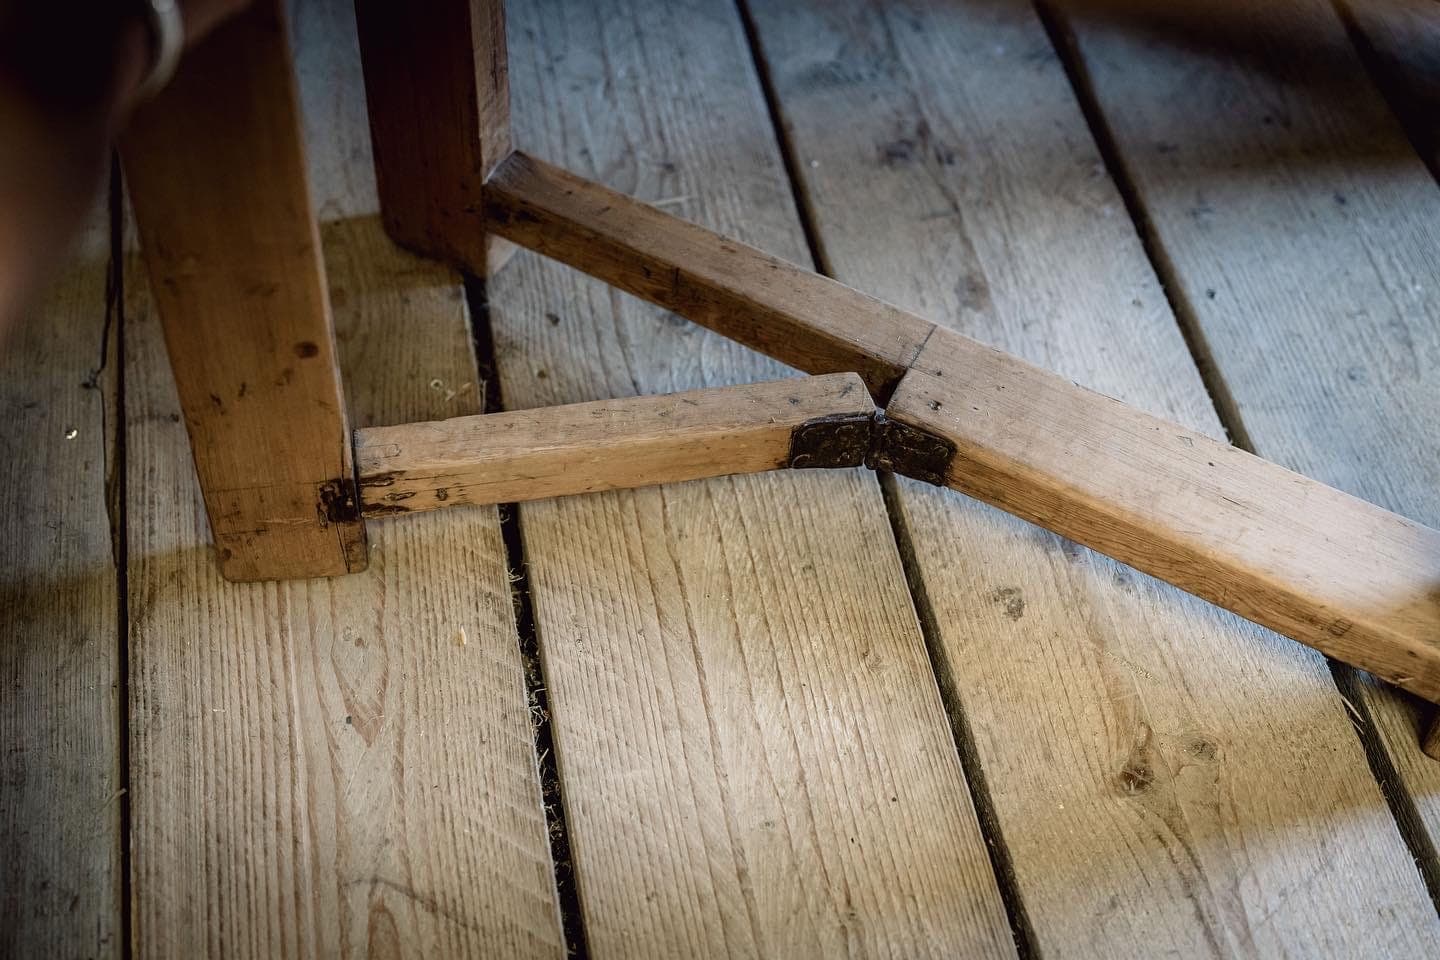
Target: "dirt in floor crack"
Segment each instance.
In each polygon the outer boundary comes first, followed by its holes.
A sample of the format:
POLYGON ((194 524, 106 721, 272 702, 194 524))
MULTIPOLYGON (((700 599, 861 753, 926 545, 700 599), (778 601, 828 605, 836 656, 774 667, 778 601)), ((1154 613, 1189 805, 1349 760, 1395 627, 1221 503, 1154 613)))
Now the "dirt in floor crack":
MULTIPOLYGON (((517 636, 524 672, 525 686, 564 939, 568 957, 588 958, 588 949, 571 852, 566 808, 558 767, 547 689, 524 550, 519 507, 515 504, 501 504, 498 509, 514 608, 517 636)), ((484 392, 483 410, 488 413, 504 410, 485 286, 481 279, 465 279, 479 376, 484 392)))

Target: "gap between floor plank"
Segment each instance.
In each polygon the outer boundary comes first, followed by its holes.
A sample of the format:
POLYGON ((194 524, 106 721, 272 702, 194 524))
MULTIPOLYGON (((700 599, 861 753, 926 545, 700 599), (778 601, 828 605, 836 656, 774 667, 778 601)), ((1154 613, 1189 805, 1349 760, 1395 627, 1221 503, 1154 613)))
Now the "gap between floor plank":
MULTIPOLYGON (((812 189, 818 182, 823 188, 826 184, 825 175, 828 170, 831 183, 828 193, 817 194, 815 204, 820 208, 822 224, 832 227, 837 223, 854 229, 858 227, 861 236, 872 222, 877 234, 883 235, 888 224, 876 221, 874 205, 867 208, 870 218, 857 220, 853 215, 846 219, 844 197, 837 192, 843 187, 837 182, 832 163, 838 163, 841 170, 851 174, 857 174, 870 165, 857 155, 849 158, 834 158, 826 151, 838 147, 863 151, 869 143, 871 137, 897 137, 893 144, 881 139, 874 139, 875 148, 880 151, 883 166, 900 166, 913 164, 919 173, 913 191, 924 196, 924 200, 917 198, 914 216, 923 215, 932 212, 919 204, 927 202, 934 204, 942 204, 948 199, 953 206, 963 201, 972 202, 978 210, 977 220, 981 222, 980 231, 990 230, 991 234, 986 239, 989 245, 986 250, 986 257, 967 264, 962 258, 961 265, 973 270, 979 270, 994 271, 990 278, 993 282, 996 276, 1007 273, 1005 264, 996 260, 996 254, 1004 252, 995 250, 994 231, 999 228, 990 220, 986 220, 986 210, 989 199, 985 194, 973 195, 970 190, 980 191, 985 189, 965 180, 962 176, 950 177, 940 167, 952 162, 960 163, 963 169, 967 148, 974 148, 977 154, 974 158, 978 164, 994 157, 984 155, 987 149, 991 152, 1008 150, 1013 152, 1017 146, 1015 135, 986 138, 985 124, 990 118, 972 98, 967 105, 967 98, 977 97, 981 92, 977 89, 966 89, 949 99, 943 96, 929 97, 916 93, 911 95, 913 100, 918 101, 915 106, 916 116, 911 116, 901 107, 887 98, 883 90, 888 81, 901 88, 897 93, 901 103, 906 95, 903 89, 906 83, 904 65, 896 66, 894 62, 896 37, 903 34, 907 37, 912 29, 918 33, 927 29, 933 34, 936 24, 933 19, 923 26, 921 22, 926 20, 925 15, 917 11, 910 11, 908 17, 895 18, 887 25, 893 32, 887 32, 885 28, 876 26, 874 36, 870 32, 868 26, 872 20, 879 20, 881 15, 876 7, 864 6, 864 13, 851 18, 842 19, 844 15, 839 15, 835 21, 834 33, 830 33, 830 24, 825 17, 817 15, 809 25, 810 33, 802 28, 789 42, 791 57, 787 60, 784 55, 785 46, 779 46, 773 49, 782 51, 775 69, 780 72, 787 64, 791 69, 791 73, 777 72, 777 83, 783 91, 789 87, 786 95, 798 97, 800 102, 812 105, 817 101, 830 100, 846 104, 846 108, 837 107, 834 115, 826 114, 832 129, 837 126, 846 109, 852 109, 859 104, 866 102, 863 95, 867 92, 862 88, 855 92, 851 101, 847 102, 844 98, 857 82, 857 78, 864 78, 868 81, 871 76, 879 77, 878 85, 883 89, 871 95, 885 104, 882 120, 869 127, 857 122, 856 127, 865 127, 865 134, 848 137, 841 135, 832 135, 816 131, 814 121, 809 124, 812 129, 806 132, 805 117, 793 104, 785 104, 792 112, 786 115, 786 123, 794 128, 797 137, 808 137, 799 148, 811 151, 808 155, 817 159, 801 167, 812 189), (952 105, 960 112, 951 120, 957 120, 956 126, 966 127, 967 133, 971 124, 976 127, 975 134, 979 139, 972 143, 969 139, 960 140, 961 134, 954 130, 946 131, 946 114, 942 113, 937 117, 933 111, 936 99, 948 107, 952 105), (925 173, 938 182, 942 179, 955 188, 953 192, 942 189, 928 193, 924 189, 928 184, 925 173), (891 157, 888 151, 892 146, 896 151, 894 163, 890 163, 891 157), (811 47, 803 47, 803 41, 810 36, 811 47), (953 185, 952 180, 961 181, 969 186, 953 185), (940 155, 941 146, 948 148, 944 157, 940 155), (822 86, 832 88, 815 93, 822 86), (918 121, 922 126, 918 128, 910 126, 918 121), (888 129, 895 129, 895 133, 880 132, 888 129), (973 114, 981 114, 979 122, 973 114), (830 53, 830 59, 824 55, 831 51, 839 51, 830 53), (892 46, 886 46, 887 36, 892 46), (891 119, 892 112, 898 115, 891 119)), ((988 63, 988 55, 993 54, 997 59, 1008 53, 1012 58, 1024 56, 1026 64, 1033 67, 1036 74, 1045 69, 1049 43, 1043 45, 1047 48, 1042 52, 1039 45, 1031 46, 1028 34, 1017 36, 1014 31, 995 37, 996 46, 992 49, 984 31, 987 20, 982 17, 980 22, 974 25, 979 29, 979 37, 974 41, 977 47, 972 51, 978 60, 988 63)), ((1342 784, 1333 784, 1342 791, 1328 794, 1330 802, 1347 799, 1357 792, 1366 796, 1375 791, 1374 777, 1370 770, 1359 762, 1364 753, 1355 753, 1346 757, 1354 766, 1353 775, 1349 771, 1350 767, 1347 762, 1342 784), (1348 784, 1352 776, 1355 789, 1351 789, 1348 784)), ((1390 834, 1393 829, 1393 817, 1388 810, 1379 810, 1380 797, 1375 795, 1374 812, 1375 829, 1367 831, 1367 836, 1382 837, 1378 847, 1389 853, 1397 865, 1397 871, 1408 872, 1408 868, 1401 862, 1406 851, 1401 847, 1399 836, 1390 834)), ((846 276, 851 280, 861 282, 858 278, 865 276, 864 255, 857 246, 864 248, 859 242, 847 244, 844 239, 846 234, 843 230, 837 234, 833 229, 826 235, 834 246, 837 263, 848 263, 846 276)), ((1343 709, 1326 710, 1327 737, 1334 737, 1336 746, 1348 749, 1352 746, 1347 741, 1351 733, 1343 729, 1342 724, 1346 723, 1343 709)), ((873 275, 870 282, 876 284, 872 289, 895 302, 910 303, 913 310, 916 306, 906 297, 904 285, 907 281, 902 269, 895 285, 886 287, 884 278, 877 283, 873 275)), ((1132 271, 1132 274, 1144 273, 1151 276, 1150 283, 1142 285, 1153 291, 1153 295, 1144 291, 1138 291, 1144 298, 1146 305, 1152 305, 1162 299, 1160 291, 1154 281, 1150 263, 1142 257, 1134 257, 1143 264, 1143 271, 1132 271)), ((1109 215, 1112 208, 1108 203, 1101 209, 1098 203, 1106 197, 1097 198, 1089 189, 1082 189, 1079 196, 1064 195, 1073 202, 1087 206, 1094 205, 1093 213, 1109 215)), ((1151 404, 1163 403, 1168 399, 1175 403, 1173 390, 1168 395, 1164 389, 1158 389, 1147 393, 1143 378, 1137 383, 1132 376, 1130 388, 1140 395, 1148 396, 1151 404)), ((1191 358, 1180 338, 1173 315, 1163 318, 1173 337, 1176 357, 1184 357, 1184 362, 1179 366, 1188 366, 1191 358)), ((1044 897, 1040 895, 1038 904, 1035 897, 1031 897, 1031 911, 1037 923, 1047 924, 1054 919, 1054 915, 1047 917, 1044 897)), ((951 304, 951 299, 947 298, 947 292, 943 284, 935 290, 933 298, 929 292, 915 294, 922 304, 936 298, 943 304, 951 304)), ((1197 402, 1192 408, 1187 408, 1187 414, 1193 419, 1212 420, 1214 403, 1206 403, 1203 417, 1197 402)), ((975 322, 975 318, 969 314, 969 308, 978 311, 984 309, 967 303, 964 296, 957 291, 959 298, 959 309, 964 310, 966 315, 961 318, 962 323, 975 322)), ((1024 310, 1027 300, 1016 300, 1014 288, 1005 292, 1008 297, 1007 311, 1024 310)), ((1317 671, 1305 670, 1307 677, 1312 671, 1315 675, 1316 692, 1330 688, 1331 681, 1328 676, 1317 671)), ((963 235, 964 229, 969 227, 970 209, 966 208, 966 216, 962 217, 958 204, 954 209, 955 219, 963 222, 955 225, 955 230, 963 235)), ((1083 137, 1086 125, 1082 121, 1077 124, 1079 131, 1071 131, 1067 124, 1064 132, 1065 140, 1068 145, 1077 140, 1077 133, 1083 137)), ((1191 393, 1199 393, 1199 401, 1209 400, 1202 391, 1189 389, 1189 378, 1185 377, 1184 399, 1188 402, 1191 393)), ((1278 930, 1285 927, 1285 917, 1276 917, 1281 923, 1269 924, 1268 936, 1273 938, 1278 930)), ((1048 308, 1055 309, 1056 305, 1052 299, 1036 302, 1037 313, 1048 308)), ((772 28, 783 34, 773 21, 766 19, 764 9, 756 8, 767 28, 772 28)), ((1001 128, 1023 119, 1012 114, 1008 119, 1000 117, 1001 128)), ((1204 791, 1189 790, 1190 800, 1204 800, 1204 791)), ((1041 357, 1045 356, 1042 344, 1030 343, 1032 355, 1038 352, 1041 357)), ((925 260, 926 270, 943 269, 938 261, 925 260)), ((1430 911, 1430 906, 1421 894, 1419 909, 1428 915, 1430 911)), ((1078 175, 1065 182, 1071 186, 1079 186, 1084 178, 1078 175)), ((1289 922, 1293 924, 1298 919, 1304 924, 1304 916, 1291 911, 1289 922)), ((1023 332, 1019 328, 1018 322, 1012 336, 1024 342, 1023 332)), ((1046 316, 1038 316, 1035 319, 1043 331, 1048 315, 1048 311, 1046 316)), ((1024 852, 1023 838, 1018 838, 1012 848, 1024 852)), ((903 205, 908 196, 897 193, 894 198, 896 203, 903 205)), ((876 179, 883 184, 886 174, 883 169, 876 172, 876 179)), ((1287 772, 1293 777, 1298 771, 1295 764, 1288 764, 1287 772)), ((1256 634, 1254 638, 1257 642, 1263 641, 1268 642, 1268 638, 1260 637, 1258 631, 1242 631, 1256 634)), ((1097 163, 1095 177, 1098 179, 1103 176, 1101 164, 1097 163)), ((1037 162, 1036 171, 1043 175, 1048 168, 1037 162)), ((1218 422, 1213 425, 1206 422, 1206 432, 1217 430, 1218 422)), ((916 226, 921 228, 921 235, 925 237, 923 224, 926 220, 916 221, 916 226)), ((1341 707, 1332 694, 1329 699, 1334 708, 1341 707)), ((1266 808, 1262 805, 1258 808, 1250 807, 1251 813, 1261 812, 1266 808)), ((885 188, 878 183, 874 188, 878 196, 885 196, 878 192, 885 188)), ((1223 625, 1219 622, 1212 622, 1211 629, 1220 629, 1223 625)), ((1008 276, 1004 282, 1012 288, 1016 285, 1008 276)), ((989 733, 1000 736, 1008 735, 1009 730, 1002 734, 992 729, 989 733)), ((1220 697, 1217 702, 1228 703, 1231 697, 1220 697)), ((1003 179, 996 189, 1003 191, 1006 185, 1003 179)), ((1116 276, 1116 280, 1134 279, 1130 274, 1124 277, 1116 276)), ((1142 304, 1138 299, 1132 303, 1138 311, 1142 304)), ((885 263, 884 253, 877 250, 881 263, 885 263)), ((1132 225, 1126 220, 1123 229, 1128 232, 1132 225)), ((1050 116, 1042 112, 1041 116, 1046 118, 1048 132, 1050 116)), ((1266 891, 1262 887, 1258 893, 1263 900, 1266 891)), ((1291 662, 1289 657, 1281 657, 1282 664, 1291 662)), ((945 80, 956 81, 957 77, 946 75, 945 80)), ((1071 551, 1065 550, 1065 557, 1072 560, 1071 551)), ((1284 703, 1283 695, 1274 699, 1278 703, 1284 703)), ((1030 863, 1045 862, 1043 855, 1039 861, 1031 859, 1030 863)), ((1194 385, 1197 389, 1202 386, 1197 378, 1194 385)), ((1167 351, 1164 355, 1166 361, 1172 360, 1167 351)), ((1084 376, 1071 370, 1070 376, 1084 376)), ((936 227, 936 236, 940 236, 941 227, 936 227)), ((1119 320, 1122 329, 1131 329, 1119 320)), ((891 243, 896 242, 896 235, 891 234, 891 243)), ((918 280, 922 287, 930 281, 918 280)), ((1079 300, 1065 300, 1066 303, 1083 302, 1079 300)), ((1150 625, 1152 629, 1158 624, 1152 619, 1150 625)), ((1000 329, 997 323, 997 334, 1007 332, 1000 329)), ((935 595, 936 603, 941 602, 941 596, 935 595)), ((1196 897, 1197 906, 1202 906, 1200 898, 1196 897)), ((1138 242, 1134 253, 1140 253, 1138 242)), ((1043 31, 1040 38, 1043 44, 1045 39, 1043 31)), ((1017 104, 1023 101, 1016 100, 1007 102, 1017 104)), ((1053 103, 1055 99, 1053 95, 1047 98, 1053 103)), ((1023 324, 1027 329, 1030 325, 1028 320, 1023 324)), ((918 83, 923 81, 916 81, 912 76, 910 82, 918 83)), ((1042 930, 1042 935, 1048 934, 1050 930, 1042 930)), ((1113 305, 1119 307, 1124 306, 1123 302, 1113 305)), ((1062 76, 1059 80, 1064 84, 1066 79, 1062 76)), ((1152 314, 1160 312, 1151 307, 1152 314)), ((770 38, 767 33, 764 37, 767 42, 770 38)), ((1276 750, 1282 741, 1276 741, 1276 750)), ((1038 878, 1032 874, 1032 883, 1038 878)), ((1204 923, 1205 918, 1202 914, 1199 918, 1204 923)), ((936 213, 933 218, 938 219, 940 214, 936 213)), ((1103 311, 1099 316, 1109 316, 1103 311)), ((1120 203, 1116 202, 1113 206, 1118 208, 1120 203)), ((991 70, 992 81, 996 78, 991 70)), ((975 683, 975 678, 971 676, 970 681, 975 683)), ((921 40, 915 44, 925 45, 921 40)), ((907 508, 911 502, 906 499, 907 508)), ((1117 569, 1117 576, 1123 576, 1117 569)), ((1043 894, 1043 880, 1040 888, 1043 894)), ((1076 120, 1081 121, 1077 112, 1076 120)), ((1263 757, 1265 750, 1258 754, 1263 757)), ((1056 343, 1064 343, 1062 338, 1056 343)), ((1114 599, 1120 600, 1118 593, 1114 599)), ((1051 251, 1058 254, 1064 251, 1051 251)), ((1277 715, 1275 719, 1280 720, 1281 716, 1277 715)), ((986 12, 992 12, 988 6, 986 12)), ((1228 632, 1227 628, 1219 632, 1228 632)), ((1298 726, 1294 730, 1304 729, 1298 726)), ((1028 4, 1023 7, 1028 11, 1028 4)), ((1203 633, 1196 636, 1198 640, 1203 633)), ((1240 650, 1242 654, 1249 651, 1240 650)), ((1002 232, 1001 236, 1009 236, 1002 232)), ((1203 622, 1199 626, 1204 629, 1203 622)))
MULTIPOLYGON (((567 957, 584 960, 590 956, 570 842, 570 830, 562 781, 559 775, 543 661, 536 628, 534 604, 520 523, 518 504, 508 503, 497 506, 515 613, 516 639, 523 666, 526 696, 558 904, 567 957)), ((497 413, 505 409, 485 280, 467 275, 463 284, 469 308, 477 376, 482 390, 481 414, 497 413)))
MULTIPOLYGON (((1041 955, 989 790, 978 751, 953 679, 938 667, 935 637, 936 619, 915 564, 915 550, 897 503, 894 477, 882 474, 878 479, 891 533, 902 561, 908 591, 917 616, 931 672, 935 676, 950 727, 951 736, 978 819, 1019 959, 1026 960, 1041 955)), ((792 141, 784 126, 779 100, 750 7, 751 0, 735 0, 750 55, 764 94, 768 119, 783 159, 785 175, 793 196, 811 260, 810 269, 837 280, 826 255, 812 204, 792 141)))
MULTIPOLYGON (((880 493, 867 476, 833 472, 752 477, 524 506, 525 534, 546 650, 567 788, 590 784, 573 805, 592 949, 778 949, 816 943, 855 950, 878 944, 986 945, 1009 955, 1013 942, 970 804, 897 557, 890 554, 880 493), (877 657, 889 670, 885 696, 872 693, 877 657), (636 859, 662 875, 662 882, 640 880, 636 859), (861 762, 882 767, 866 777, 852 770, 861 762)), ((593 173, 634 195, 700 199, 681 213, 794 258, 799 231, 733 3, 702 5, 677 18, 666 5, 614 4, 595 18, 579 3, 564 17, 527 18, 528 34, 548 41, 516 66, 515 89, 538 91, 545 110, 516 110, 543 133, 520 138, 553 160, 593 173), (612 90, 587 82, 593 73, 633 78, 612 90), (581 112, 597 94, 607 102, 588 123, 581 112), (634 42, 640 25, 647 42, 637 58, 634 42)), ((770 368, 727 342, 527 256, 491 285, 508 300, 496 317, 508 385, 526 406, 758 379, 770 368), (511 315, 510 294, 525 310, 511 315)))
POLYGON ((115 327, 115 350, 110 362, 115 364, 116 408, 111 428, 115 452, 108 498, 113 505, 112 541, 117 573, 117 681, 116 701, 120 766, 120 905, 121 955, 126 958, 133 956, 132 826, 130 752, 130 699, 128 547, 129 490, 127 464, 125 382, 125 213, 123 173, 117 156, 112 155, 108 202, 110 258, 106 308, 115 327))

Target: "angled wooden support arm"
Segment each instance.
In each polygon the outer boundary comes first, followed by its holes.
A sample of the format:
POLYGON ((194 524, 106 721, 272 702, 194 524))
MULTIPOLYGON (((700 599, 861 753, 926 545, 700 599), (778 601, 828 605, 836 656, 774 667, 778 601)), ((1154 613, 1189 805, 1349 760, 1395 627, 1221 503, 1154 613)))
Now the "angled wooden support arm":
POLYGON ((849 373, 455 418, 441 421, 362 429, 355 433, 363 515, 369 517, 395 515, 456 505, 514 502, 796 467, 859 466, 865 459, 874 407, 858 375, 849 373))
POLYGON ((943 484, 1020 516, 1434 701, 1440 701, 1440 533, 1224 443, 1148 414, 949 331, 937 331, 886 407, 887 418, 926 431, 954 447, 943 473, 943 484))
POLYGON ((932 327, 930 323, 837 282, 690 223, 517 151, 498 165, 483 189, 486 227, 501 236, 584 271, 810 374, 857 371, 882 403, 914 359, 932 327))
POLYGON ((1440 703, 1440 533, 1238 450, 1100 395, 824 278, 517 152, 498 164, 484 189, 486 228, 677 312, 809 373, 857 370, 885 410, 872 437, 867 463, 948 485, 1061 534, 1425 697, 1440 703))

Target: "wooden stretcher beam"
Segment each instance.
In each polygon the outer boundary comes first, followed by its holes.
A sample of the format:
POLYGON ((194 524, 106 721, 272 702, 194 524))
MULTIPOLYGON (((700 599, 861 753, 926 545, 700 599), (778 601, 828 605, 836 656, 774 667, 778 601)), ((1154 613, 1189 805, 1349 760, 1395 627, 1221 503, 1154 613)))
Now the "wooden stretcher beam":
POLYGON ((850 373, 456 418, 441 421, 362 429, 355 434, 363 516, 372 517, 409 513, 453 505, 505 503, 794 467, 857 466, 864 460, 874 406, 858 374, 850 373))
POLYGON ((1440 702, 1440 533, 1234 448, 1112 400, 850 289, 517 152, 501 163, 485 187, 486 228, 639 295, 812 374, 857 369, 876 398, 889 404, 872 433, 868 464, 947 485, 1059 533, 1433 701, 1440 702))

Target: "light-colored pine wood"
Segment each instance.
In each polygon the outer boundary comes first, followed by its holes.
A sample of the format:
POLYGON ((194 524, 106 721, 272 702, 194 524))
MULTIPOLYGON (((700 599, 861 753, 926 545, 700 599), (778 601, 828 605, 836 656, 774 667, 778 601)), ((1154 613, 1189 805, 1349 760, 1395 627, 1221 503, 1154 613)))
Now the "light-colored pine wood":
POLYGON ((729 338, 811 374, 858 371, 879 399, 887 396, 930 332, 932 325, 841 284, 592 181, 518 151, 496 168, 485 188, 486 222, 500 235, 559 260, 719 332, 729 338))
POLYGON ((461 265, 482 276, 499 269, 513 251, 513 246, 485 233, 480 219, 482 183, 490 170, 510 152, 508 73, 506 63, 504 3, 500 0, 433 0, 421 8, 391 0, 361 0, 355 4, 365 70, 370 129, 383 219, 388 233, 403 246, 461 265))
MULTIPOLYGON (((1326 3, 1297 1, 1274 11, 1259 5, 1248 22, 1219 21, 1212 50, 1265 50, 1263 58, 1176 54, 1172 45, 1137 45, 1122 31, 1080 18, 1073 21, 1081 52, 1159 240, 1244 430, 1258 453, 1422 522, 1440 526, 1440 279, 1440 191, 1364 72, 1336 13, 1326 3), (1132 85, 1143 71, 1149 95, 1137 98, 1132 85), (1172 111, 1183 99, 1192 117, 1182 124, 1172 111), (1160 156, 1153 145, 1162 141, 1174 147, 1160 156)), ((1433 844, 1440 836, 1440 766, 1421 754, 1416 737, 1428 708, 1360 677, 1359 709, 1372 718, 1401 780, 1386 786, 1412 798, 1433 844)), ((1413 62, 1423 56, 1427 34, 1413 24, 1398 32, 1413 62)), ((1386 42, 1373 20, 1364 32, 1373 45, 1386 42)), ((1395 6, 1381 2, 1374 18, 1395 6)))
MULTIPOLYGON (((875 407, 857 374, 833 375, 713 388, 666 395, 624 398, 357 430, 357 471, 366 516, 401 514, 455 505, 508 503, 780 469, 789 466, 793 433, 809 420, 840 416, 869 419, 875 407)), ((863 423, 857 452, 863 458, 870 429, 863 423)))
MULTIPOLYGON (((1319 655, 1090 552, 956 494, 901 480, 895 497, 934 621, 937 663, 966 719, 1038 951, 1043 956, 1424 954, 1436 920, 1319 655)), ((1218 436, 1220 427, 1043 31, 1025 4, 813 3, 751 7, 822 250, 840 279, 1203 433, 1218 436)), ((1176 124, 1193 122, 1187 110, 1174 106, 1176 124)))
MULTIPOLYGON (((457 511, 374 525, 372 566, 354 577, 275 584, 233 584, 221 581, 205 545, 204 519, 143 273, 127 272, 127 354, 129 491, 133 915, 136 956, 562 956, 563 950, 503 548, 494 511, 457 511)), ((480 407, 460 286, 454 274, 395 250, 374 216, 327 225, 324 240, 351 409, 363 425, 476 413, 480 407)), ((318 137, 361 91, 358 63, 339 54, 355 43, 348 3, 301 4, 302 76, 322 77, 333 112, 317 118, 310 137, 322 153, 349 139, 318 137)), ((320 189, 320 201, 354 209, 355 198, 325 196, 365 180, 354 170, 320 189)), ((342 166, 344 157, 320 156, 320 170, 342 166)))
POLYGON ((123 778, 116 697, 119 639, 112 474, 116 437, 115 336, 107 322, 106 279, 110 250, 105 203, 100 203, 82 245, 44 298, 9 328, 0 349, 0 565, 0 737, 5 756, 0 771, 0 952, 8 956, 121 956, 120 844, 123 778))
MULTIPOLYGON (((907 594, 874 474, 857 470, 783 472, 520 505, 520 516, 568 811, 578 889, 593 957, 659 956, 1007 955, 1014 949, 907 594)), ((793 259, 804 255, 800 231, 735 10, 730 3, 576 2, 511 6, 511 63, 517 139, 547 157, 675 212, 793 259)), ((489 288, 506 406, 520 408, 753 381, 781 371, 730 342, 533 255, 520 254, 489 288)))
POLYGON ((264 0, 202 41, 164 92, 137 112, 124 141, 127 181, 184 411, 221 569, 232 581, 340 575, 365 568, 365 529, 356 512, 352 462, 318 233, 311 212, 289 44, 278 0, 264 0))
POLYGON ((1437 702, 1440 693, 1440 533, 1192 430, 1146 414, 951 331, 937 331, 898 388, 885 415, 948 440, 958 448, 946 474, 947 485, 1067 537, 1437 702))

